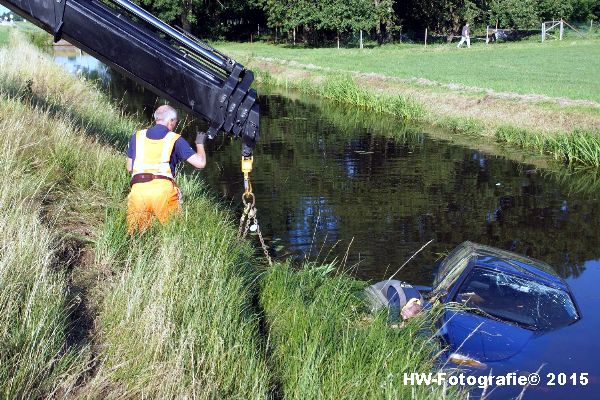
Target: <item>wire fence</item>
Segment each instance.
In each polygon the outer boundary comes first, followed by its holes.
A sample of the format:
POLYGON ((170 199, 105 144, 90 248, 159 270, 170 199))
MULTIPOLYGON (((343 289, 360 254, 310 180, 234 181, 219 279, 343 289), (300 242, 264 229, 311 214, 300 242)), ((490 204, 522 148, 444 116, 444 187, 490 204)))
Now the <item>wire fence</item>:
MULTIPOLYGON (((398 28, 392 31, 377 32, 377 30, 344 32, 339 34, 332 32, 293 30, 286 31, 261 26, 253 32, 237 38, 242 41, 253 42, 259 41, 294 46, 327 47, 359 48, 369 48, 376 47, 382 44, 397 44, 404 43, 428 45, 438 45, 452 43, 456 43, 461 37, 460 33, 440 34, 427 28, 420 30, 403 31, 398 28)), ((498 27, 475 27, 470 38, 472 44, 493 44, 499 42, 505 42, 529 40, 542 42, 542 36, 546 40, 561 40, 596 39, 600 38, 600 23, 596 21, 580 22, 571 22, 563 21, 562 39, 559 30, 544 30, 543 25, 534 29, 518 29, 498 27)))

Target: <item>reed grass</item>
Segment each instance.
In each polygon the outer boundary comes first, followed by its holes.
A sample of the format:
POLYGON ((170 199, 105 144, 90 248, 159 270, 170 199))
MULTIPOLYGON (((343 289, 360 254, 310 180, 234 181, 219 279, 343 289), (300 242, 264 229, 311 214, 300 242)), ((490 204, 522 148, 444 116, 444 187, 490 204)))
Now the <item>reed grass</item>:
POLYGON ((68 287, 66 261, 57 257, 56 242, 60 239, 57 228, 42 223, 44 210, 42 204, 54 182, 54 166, 39 157, 38 151, 45 148, 49 136, 59 136, 65 128, 64 124, 49 122, 45 115, 37 113, 18 102, 0 96, 0 130, 6 134, 0 135, 0 171, 4 177, 0 182, 0 297, 0 397, 5 399, 60 397, 68 395, 85 369, 88 350, 85 346, 67 346, 71 312, 74 305, 67 292, 68 287))
POLYGON ((289 265, 281 264, 270 269, 263 280, 260 298, 270 330, 269 340, 272 362, 281 386, 283 397, 289 399, 360 399, 457 398, 461 394, 457 391, 445 392, 443 386, 433 387, 403 385, 404 373, 432 371, 440 346, 431 335, 431 323, 427 317, 411 320, 409 324, 399 329, 391 328, 385 312, 372 316, 365 308, 362 294, 366 283, 357 281, 344 274, 332 275, 333 265, 306 264, 300 271, 294 271, 289 265))
POLYGON ((509 126, 501 126, 496 131, 496 140, 500 142, 516 145, 539 153, 549 155, 556 159, 571 165, 585 165, 595 167, 600 167, 600 135, 596 133, 582 130, 574 130, 569 133, 562 132, 555 134, 543 134, 509 126))
POLYGON ((405 120, 420 120, 424 114, 424 108, 416 101, 407 97, 398 95, 378 94, 360 87, 349 74, 335 75, 327 75, 324 79, 317 82, 307 79, 288 81, 284 78, 276 78, 267 71, 259 71, 257 76, 266 86, 283 86, 298 90, 303 93, 320 96, 338 103, 354 106, 366 110, 396 116, 405 120))

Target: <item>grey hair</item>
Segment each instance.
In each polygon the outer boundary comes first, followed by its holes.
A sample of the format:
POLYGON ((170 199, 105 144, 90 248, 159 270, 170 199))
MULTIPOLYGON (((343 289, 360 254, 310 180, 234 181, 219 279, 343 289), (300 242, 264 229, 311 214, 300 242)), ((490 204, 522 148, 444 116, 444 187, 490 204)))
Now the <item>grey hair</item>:
POLYGON ((176 110, 172 107, 168 105, 163 105, 159 107, 158 107, 154 113, 154 118, 156 122, 160 121, 167 122, 173 119, 177 120, 177 114, 176 110))

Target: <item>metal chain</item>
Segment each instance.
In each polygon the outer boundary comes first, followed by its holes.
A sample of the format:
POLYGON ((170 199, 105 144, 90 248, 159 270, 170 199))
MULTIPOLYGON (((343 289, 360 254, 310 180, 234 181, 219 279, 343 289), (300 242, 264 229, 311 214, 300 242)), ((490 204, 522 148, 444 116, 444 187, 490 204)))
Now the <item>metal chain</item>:
POLYGON ((242 238, 242 232, 244 225, 244 223, 250 210, 251 206, 250 204, 245 204, 244 210, 240 218, 239 228, 238 231, 237 238, 240 239, 242 238))
POLYGON ((252 196, 248 196, 248 192, 243 195, 244 210, 241 217, 238 232, 238 239, 242 240, 246 238, 251 226, 255 226, 256 230, 264 255, 268 262, 269 266, 273 265, 267 246, 261 232, 256 215, 257 215, 257 210, 255 206, 254 195, 249 193, 252 196), (247 201, 246 198, 252 198, 251 202, 247 201))
POLYGON ((257 229, 256 231, 260 241, 262 249, 266 258, 268 262, 269 266, 273 266, 273 263, 269 253, 268 248, 265 242, 263 237, 256 217, 254 217, 254 224, 256 225, 257 229))

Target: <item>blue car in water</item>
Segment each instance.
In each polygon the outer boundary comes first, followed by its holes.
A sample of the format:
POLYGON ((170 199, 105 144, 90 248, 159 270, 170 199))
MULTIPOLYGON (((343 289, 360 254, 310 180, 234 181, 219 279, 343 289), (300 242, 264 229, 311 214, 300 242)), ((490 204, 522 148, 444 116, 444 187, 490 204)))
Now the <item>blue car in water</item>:
POLYGON ((440 264, 431 288, 417 288, 400 281, 383 281, 371 286, 367 290, 368 297, 374 306, 388 306, 391 314, 399 315, 398 311, 413 298, 424 299, 425 306, 438 302, 446 304, 439 325, 439 335, 448 349, 448 363, 484 369, 492 364, 505 361, 521 352, 531 340, 547 333, 575 323, 581 319, 581 313, 567 283, 548 265, 540 261, 506 251, 465 241, 453 250, 440 264))

